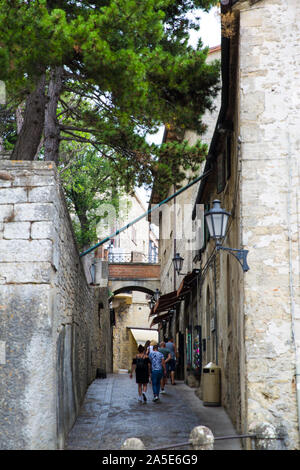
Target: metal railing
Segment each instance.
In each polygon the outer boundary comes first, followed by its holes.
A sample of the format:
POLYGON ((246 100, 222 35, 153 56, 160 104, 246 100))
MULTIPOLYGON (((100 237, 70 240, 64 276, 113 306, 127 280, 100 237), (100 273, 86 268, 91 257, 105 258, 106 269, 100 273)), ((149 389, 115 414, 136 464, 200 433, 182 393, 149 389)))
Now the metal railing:
POLYGON ((215 441, 234 439, 251 439, 251 450, 284 450, 284 437, 276 433, 274 428, 273 436, 268 432, 264 433, 260 433, 220 436, 214 436, 212 432, 208 427, 200 425, 193 428, 189 436, 189 440, 184 442, 169 444, 164 446, 147 449, 142 441, 138 438, 132 438, 126 439, 122 445, 121 450, 145 450, 154 451, 181 448, 181 449, 190 446, 194 450, 213 450, 215 441))
POLYGON ((132 263, 137 262, 152 264, 157 264, 158 262, 158 256, 156 255, 147 255, 143 253, 131 252, 129 253, 109 253, 108 255, 108 259, 109 263, 113 263, 117 264, 122 263, 132 263))
MULTIPOLYGON (((255 439, 257 436, 254 434, 246 434, 242 435, 238 435, 220 436, 214 436, 214 441, 221 440, 238 439, 242 439, 246 438, 255 439)), ((148 450, 164 450, 176 448, 180 447, 193 446, 193 443, 190 441, 187 441, 183 442, 174 444, 170 444, 166 446, 163 446, 150 449, 148 450)))

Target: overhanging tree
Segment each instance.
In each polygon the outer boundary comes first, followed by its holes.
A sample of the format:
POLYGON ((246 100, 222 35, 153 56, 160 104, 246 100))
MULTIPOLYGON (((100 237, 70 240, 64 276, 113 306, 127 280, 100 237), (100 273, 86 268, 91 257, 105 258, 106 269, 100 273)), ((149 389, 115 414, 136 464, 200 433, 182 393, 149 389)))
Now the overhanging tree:
POLYGON ((108 201, 116 216, 119 212, 119 202, 122 192, 120 193, 120 175, 115 169, 112 162, 102 157, 92 146, 85 144, 74 144, 64 143, 61 152, 62 162, 60 170, 60 174, 64 189, 69 210, 72 215, 72 220, 75 233, 78 244, 81 249, 85 249, 90 244, 97 241, 97 230, 99 222, 108 219, 110 215, 105 210, 101 210, 101 206, 108 201))
MULTIPOLYGON (((212 108, 212 99, 217 91, 217 66, 205 64, 207 50, 201 50, 201 43, 196 51, 187 45, 188 29, 191 23, 185 16, 194 7, 208 8, 217 1, 201 0, 169 0, 136 2, 131 0, 106 0, 90 2, 58 1, 0 1, 0 79, 6 80, 8 93, 26 102, 23 125, 12 154, 13 159, 34 159, 44 133, 44 158, 59 162, 59 144, 62 139, 82 141, 82 131, 89 135, 85 139, 102 151, 106 149, 103 155, 119 160, 120 165, 127 167, 127 173, 139 174, 136 181, 143 182, 159 169, 160 149, 146 144, 145 137, 147 133, 154 132, 161 123, 169 123, 181 131, 187 128, 196 130, 200 134, 203 130, 201 116, 205 110, 212 108), (78 105, 69 106, 77 100, 78 105)), ((184 160, 177 148, 172 164, 179 169, 184 160)), ((194 161, 204 158, 193 151, 189 154, 194 161)))

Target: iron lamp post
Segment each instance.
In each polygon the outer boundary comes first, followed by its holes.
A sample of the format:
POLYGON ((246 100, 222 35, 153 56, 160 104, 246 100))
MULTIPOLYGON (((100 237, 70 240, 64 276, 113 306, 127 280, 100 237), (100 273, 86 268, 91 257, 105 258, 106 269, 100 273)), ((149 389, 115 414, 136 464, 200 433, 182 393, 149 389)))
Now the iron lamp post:
POLYGON ((230 248, 228 247, 223 247, 221 244, 222 240, 225 238, 228 220, 232 213, 226 211, 221 208, 221 204, 219 200, 213 200, 213 208, 205 213, 204 215, 209 232, 211 238, 215 240, 216 246, 217 251, 222 250, 228 251, 231 254, 239 261, 244 272, 246 272, 250 269, 247 263, 246 257, 247 259, 248 250, 230 248))

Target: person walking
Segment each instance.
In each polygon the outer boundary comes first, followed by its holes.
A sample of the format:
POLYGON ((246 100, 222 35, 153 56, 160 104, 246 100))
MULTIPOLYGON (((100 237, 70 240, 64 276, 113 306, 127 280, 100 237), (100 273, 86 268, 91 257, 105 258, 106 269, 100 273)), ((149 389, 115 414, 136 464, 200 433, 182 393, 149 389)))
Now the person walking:
POLYGON ((149 348, 150 344, 150 340, 147 340, 144 346, 145 354, 149 355, 149 351, 150 353, 149 348))
POLYGON ((151 340, 151 341, 148 348, 148 356, 153 350, 153 346, 158 343, 154 340, 151 340))
POLYGON ((151 362, 151 378, 154 398, 153 399, 154 403, 159 400, 160 386, 160 382, 162 378, 164 373, 166 373, 166 367, 164 358, 163 354, 158 351, 158 343, 153 346, 153 351, 149 353, 149 358, 151 362))
POLYGON ((147 355, 146 355, 144 347, 140 344, 138 348, 138 353, 132 362, 132 369, 130 374, 130 378, 134 377, 133 376, 133 372, 135 371, 136 377, 136 382, 138 385, 138 401, 146 403, 147 401, 146 393, 147 391, 147 386, 149 382, 149 378, 151 370, 150 365, 150 361, 147 355))
MULTIPOLYGON (((166 366, 167 369, 168 365, 168 363, 171 359, 171 354, 169 350, 169 349, 166 348, 166 345, 164 341, 161 341, 159 349, 157 350, 163 354, 166 366)), ((165 387, 167 380, 167 374, 165 371, 161 380, 161 392, 162 394, 165 393, 165 387)))
POLYGON ((169 351, 171 355, 171 359, 169 360, 167 365, 168 369, 168 375, 170 375, 172 385, 175 385, 175 378, 176 358, 176 348, 174 343, 173 338, 169 338, 169 339, 165 346, 169 351))

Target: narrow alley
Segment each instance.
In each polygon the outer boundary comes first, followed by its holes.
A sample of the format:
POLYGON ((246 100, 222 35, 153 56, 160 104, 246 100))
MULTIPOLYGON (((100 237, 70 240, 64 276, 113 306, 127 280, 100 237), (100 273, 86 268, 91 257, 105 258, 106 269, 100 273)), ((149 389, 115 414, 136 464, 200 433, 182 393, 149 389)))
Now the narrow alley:
MULTIPOLYGON (((130 379, 128 374, 109 374, 106 379, 96 379, 89 387, 82 407, 75 424, 69 434, 65 450, 119 450, 123 442, 130 437, 137 437, 142 440, 148 450, 155 450, 159 448, 186 442, 193 427, 203 425, 210 428, 215 437, 237 435, 223 407, 205 407, 195 394, 195 389, 190 388, 182 382, 177 382, 176 386, 167 385, 165 394, 161 395, 159 402, 154 403, 150 384, 147 393, 148 403, 140 403, 137 399, 137 386, 134 378, 130 379)), ((239 438, 216 440, 214 450, 242 450, 239 438)), ((189 445, 178 449, 190 449, 189 445)))

